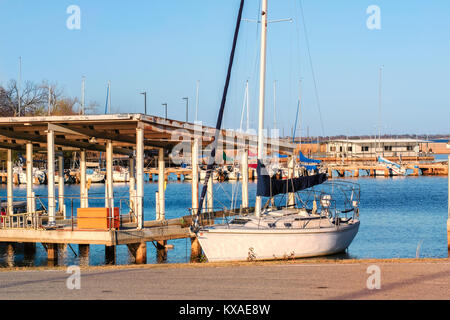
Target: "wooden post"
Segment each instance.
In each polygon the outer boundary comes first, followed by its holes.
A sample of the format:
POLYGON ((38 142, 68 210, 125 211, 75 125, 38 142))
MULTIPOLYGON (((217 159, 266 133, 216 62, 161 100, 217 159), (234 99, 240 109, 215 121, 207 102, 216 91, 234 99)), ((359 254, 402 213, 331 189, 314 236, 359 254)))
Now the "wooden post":
POLYGON ((54 264, 55 266, 58 262, 58 245, 56 244, 46 244, 47 255, 47 259, 50 264, 52 265, 54 264))
POLYGON ((25 259, 29 260, 33 259, 36 253, 36 243, 24 243, 24 255, 25 259))
POLYGON ((7 262, 9 267, 13 267, 14 266, 15 250, 16 244, 11 242, 7 242, 9 243, 6 243, 6 254, 7 262))
POLYGON ((33 146, 31 142, 26 143, 26 163, 27 193, 27 211, 28 213, 32 213, 32 203, 33 183, 32 179, 33 163, 33 146))
POLYGON ((112 245, 114 246, 105 246, 105 264, 110 265, 114 265, 116 262, 116 246, 112 245))
POLYGON ((12 150, 8 149, 7 152, 7 211, 8 215, 14 214, 13 213, 13 175, 12 154, 12 150))
POLYGON ((354 170, 354 177, 359 177, 359 170, 360 169, 356 168, 354 170))
POLYGON ((191 256, 190 261, 193 262, 200 262, 202 254, 202 249, 197 237, 193 237, 195 238, 191 238, 191 256))
POLYGON ((160 263, 164 263, 166 260, 167 262, 167 248, 166 250, 167 241, 157 241, 157 245, 156 243, 157 249, 157 262, 160 263))
POLYGON ((49 225, 53 225, 56 223, 55 216, 56 211, 55 194, 55 157, 54 142, 54 138, 55 134, 53 130, 47 130, 47 163, 48 175, 47 179, 48 183, 48 207, 49 225))
POLYGON ((160 147, 159 151, 158 160, 158 180, 159 210, 159 215, 155 218, 159 221, 165 220, 165 168, 164 153, 164 149, 160 147))
POLYGON ((90 246, 89 244, 79 244, 79 249, 80 265, 89 265, 90 246))
POLYGON ((140 242, 142 243, 138 243, 128 244, 127 246, 129 250, 129 251, 133 256, 135 259, 135 263, 138 264, 146 264, 147 262, 147 247, 146 242, 140 242))

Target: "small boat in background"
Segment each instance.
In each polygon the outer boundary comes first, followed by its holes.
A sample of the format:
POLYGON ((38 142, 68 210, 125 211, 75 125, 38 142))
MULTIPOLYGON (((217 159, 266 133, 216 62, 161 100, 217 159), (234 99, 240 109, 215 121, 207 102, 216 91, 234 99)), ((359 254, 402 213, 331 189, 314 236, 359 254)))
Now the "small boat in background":
MULTIPOLYGON (((406 176, 407 174, 407 169, 401 165, 397 163, 390 161, 385 158, 381 156, 378 157, 378 162, 389 170, 389 176, 406 176)), ((384 176, 385 174, 385 170, 376 170, 376 175, 384 176)))
POLYGON ((130 176, 128 168, 120 167, 119 168, 113 171, 113 182, 129 182, 130 178, 130 176))
POLYGON ((86 179, 87 181, 91 181, 91 183, 103 183, 105 180, 105 175, 100 172, 99 170, 95 169, 88 169, 86 173, 86 179))

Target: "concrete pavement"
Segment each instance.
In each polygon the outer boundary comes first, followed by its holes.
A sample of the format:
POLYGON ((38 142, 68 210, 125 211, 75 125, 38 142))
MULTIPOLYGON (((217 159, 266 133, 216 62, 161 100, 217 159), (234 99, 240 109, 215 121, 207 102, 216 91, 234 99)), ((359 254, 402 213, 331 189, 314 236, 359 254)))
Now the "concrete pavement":
POLYGON ((335 262, 317 263, 298 262, 254 263, 183 265, 162 265, 99 267, 81 268, 80 273, 80 289, 69 290, 67 286, 68 278, 73 275, 66 273, 66 267, 50 270, 42 269, 10 271, 0 271, 0 300, 21 299, 42 299, 46 300, 77 299, 85 300, 104 299, 198 300, 248 300, 351 299, 450 299, 450 259, 440 260, 416 260, 335 262), (377 266, 380 273, 380 289, 369 290, 367 285, 374 287, 378 281, 370 266, 377 266))

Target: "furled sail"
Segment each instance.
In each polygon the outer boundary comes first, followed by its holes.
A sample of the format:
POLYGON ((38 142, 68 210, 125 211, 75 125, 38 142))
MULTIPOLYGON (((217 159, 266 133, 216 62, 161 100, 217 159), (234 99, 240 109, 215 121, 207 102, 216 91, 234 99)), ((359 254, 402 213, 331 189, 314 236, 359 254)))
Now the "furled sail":
POLYGON ((258 167, 257 195, 257 196, 266 197, 272 197, 277 195, 295 192, 307 189, 317 185, 319 185, 327 181, 327 175, 326 173, 309 176, 303 176, 298 178, 288 179, 287 180, 277 179, 267 174, 262 174, 265 170, 265 165, 261 164, 258 167))

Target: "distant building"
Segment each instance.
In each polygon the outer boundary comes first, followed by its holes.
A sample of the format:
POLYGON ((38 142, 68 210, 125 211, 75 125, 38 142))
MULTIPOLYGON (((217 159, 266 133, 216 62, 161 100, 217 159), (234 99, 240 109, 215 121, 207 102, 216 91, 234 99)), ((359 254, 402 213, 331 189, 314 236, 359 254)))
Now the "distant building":
POLYGON ((374 157, 381 154, 387 157, 400 157, 398 156, 413 157, 418 156, 423 150, 421 147, 428 141, 411 139, 351 139, 347 140, 331 140, 326 143, 326 151, 328 157, 336 157, 357 158, 374 157))

